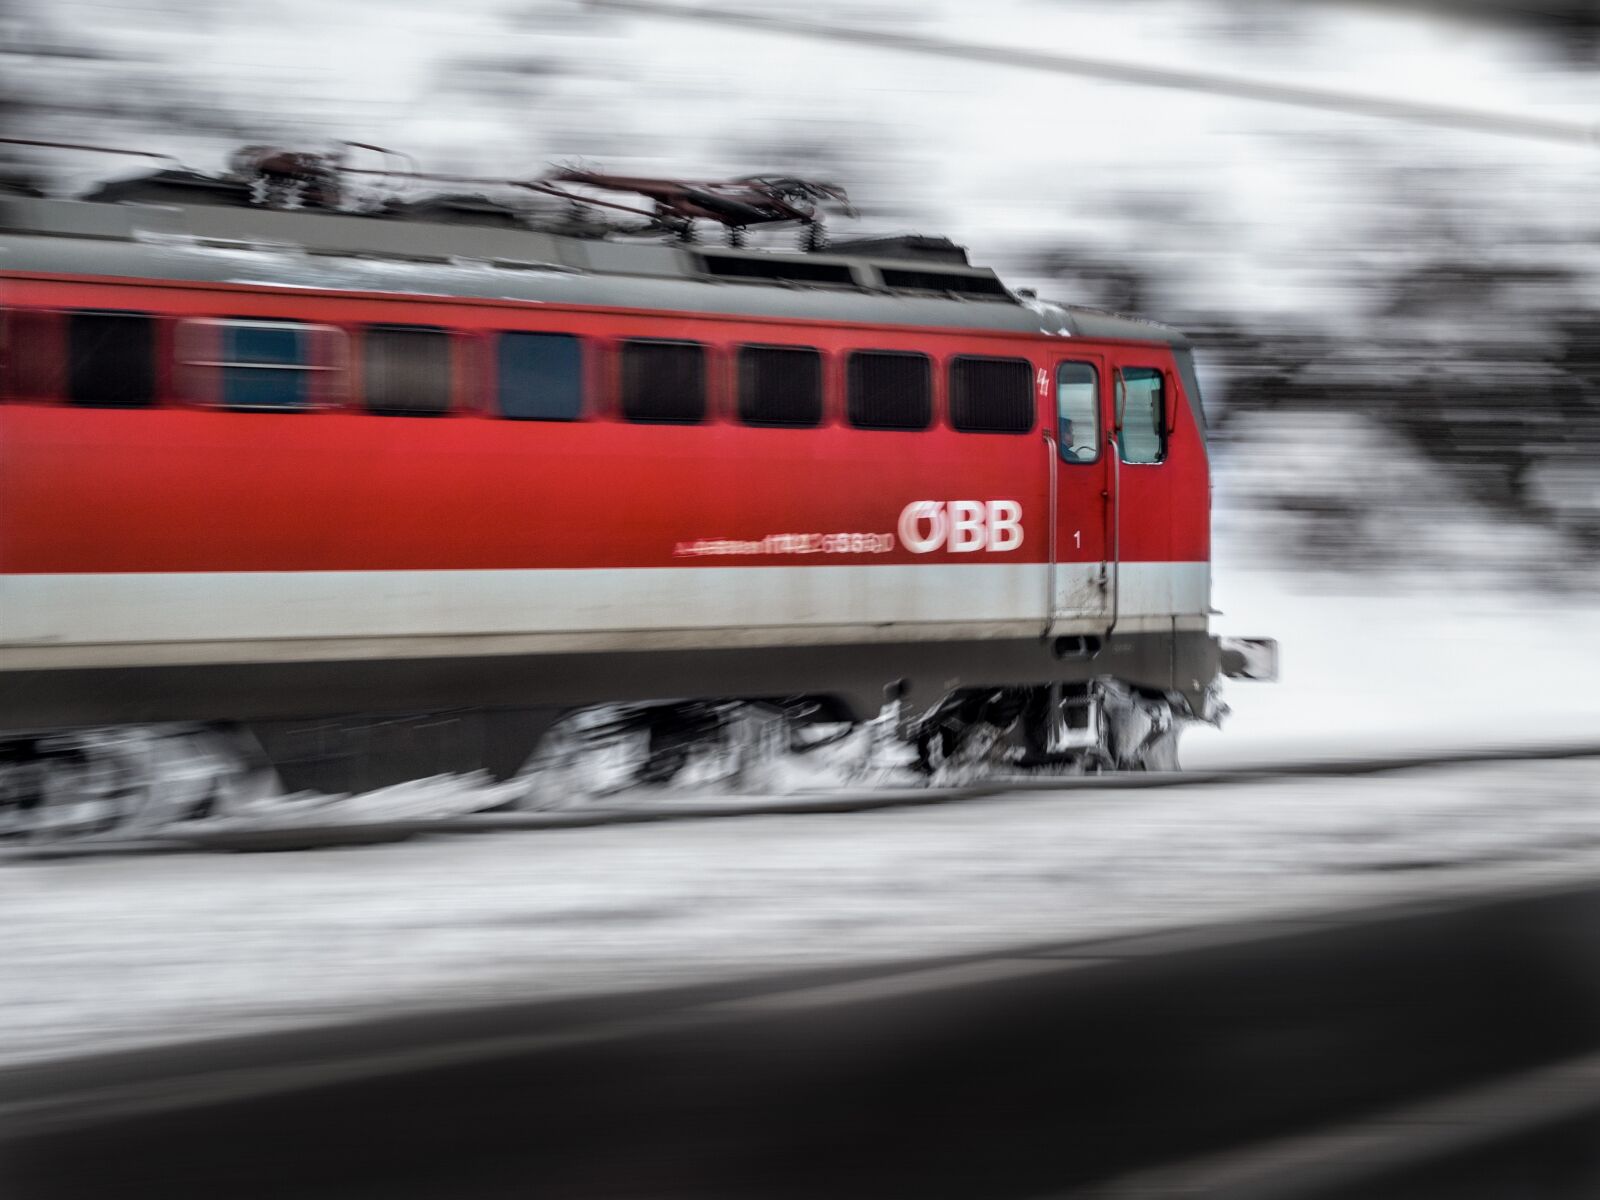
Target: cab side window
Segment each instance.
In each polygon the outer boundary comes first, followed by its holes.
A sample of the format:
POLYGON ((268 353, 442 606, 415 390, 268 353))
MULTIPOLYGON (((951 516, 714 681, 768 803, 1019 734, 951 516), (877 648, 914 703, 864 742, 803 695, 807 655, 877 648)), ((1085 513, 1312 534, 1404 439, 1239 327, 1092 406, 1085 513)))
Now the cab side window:
POLYGON ((1100 420, 1098 372, 1093 364, 1069 362, 1059 364, 1056 372, 1059 452, 1064 462, 1092 463, 1098 460, 1100 451, 1100 420))
POLYGON ((1167 453, 1165 388, 1163 372, 1157 368, 1129 367, 1118 371, 1117 409, 1119 420, 1118 444, 1122 462, 1132 464, 1157 464, 1163 462, 1167 453))

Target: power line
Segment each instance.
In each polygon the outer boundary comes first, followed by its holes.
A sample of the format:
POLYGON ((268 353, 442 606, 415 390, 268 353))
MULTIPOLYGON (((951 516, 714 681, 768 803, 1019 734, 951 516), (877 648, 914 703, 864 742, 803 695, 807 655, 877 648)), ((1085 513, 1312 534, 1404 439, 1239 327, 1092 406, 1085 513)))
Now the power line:
POLYGON ((648 17, 682 20, 782 35, 1135 85, 1203 93, 1254 102, 1268 103, 1462 131, 1592 148, 1600 147, 1600 125, 1379 96, 1124 61, 959 41, 936 36, 833 25, 715 6, 691 6, 647 0, 588 0, 590 7, 648 17))

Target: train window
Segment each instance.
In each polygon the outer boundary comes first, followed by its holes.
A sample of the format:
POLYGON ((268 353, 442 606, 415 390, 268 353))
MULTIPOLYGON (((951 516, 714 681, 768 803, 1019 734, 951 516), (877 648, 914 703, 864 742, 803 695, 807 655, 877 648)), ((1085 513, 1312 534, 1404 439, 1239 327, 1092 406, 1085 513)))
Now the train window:
POLYGON ((819 352, 809 348, 769 346, 742 346, 738 352, 738 404, 740 421, 750 425, 788 427, 813 427, 820 424, 822 416, 822 360, 819 352))
POLYGON ((623 343, 621 350, 622 372, 622 413, 628 421, 655 423, 697 423, 705 418, 705 349, 697 343, 637 340, 623 343))
POLYGON ((1122 461, 1131 464, 1154 464, 1162 462, 1166 456, 1165 402, 1163 373, 1157 368, 1133 367, 1118 371, 1118 443, 1122 461))
POLYGON ((335 385, 343 373, 343 334, 334 328, 291 321, 240 319, 186 321, 179 331, 179 356, 189 391, 197 401, 239 411, 298 411, 331 399, 335 385))
POLYGON ((932 417, 930 360, 924 355, 904 352, 868 351, 851 354, 848 365, 848 416, 851 424, 859 428, 901 430, 927 429, 932 417))
POLYGON ((1098 460, 1100 451, 1098 371, 1089 363, 1068 362, 1059 364, 1056 374, 1059 452, 1063 461, 1090 463, 1098 460))
POLYGON ((445 413, 450 409, 452 380, 450 336, 443 330, 429 327, 387 325, 367 327, 363 332, 363 388, 367 410, 382 415, 409 416, 433 416, 445 413))
POLYGON ((496 401, 500 416, 521 420, 577 420, 582 412, 583 388, 582 351, 579 339, 572 335, 522 332, 507 332, 499 335, 496 351, 497 380, 496 401))
POLYGON ((75 405, 124 408, 150 406, 154 399, 153 321, 148 315, 123 312, 73 312, 68 315, 68 361, 67 399, 75 405))
POLYGON ((1034 428, 1034 409, 1031 364, 1025 360, 960 356, 951 362, 949 375, 951 423, 959 431, 990 433, 1027 433, 1034 428))

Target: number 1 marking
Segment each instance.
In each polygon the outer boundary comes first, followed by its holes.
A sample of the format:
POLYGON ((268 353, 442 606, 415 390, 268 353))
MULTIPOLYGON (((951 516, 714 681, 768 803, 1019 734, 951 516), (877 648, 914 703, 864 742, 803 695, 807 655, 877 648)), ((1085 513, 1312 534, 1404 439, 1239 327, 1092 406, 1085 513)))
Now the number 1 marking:
POLYGON ((1074 538, 1075 548, 1081 549, 1081 531, 1075 529, 1074 534, 1074 538))

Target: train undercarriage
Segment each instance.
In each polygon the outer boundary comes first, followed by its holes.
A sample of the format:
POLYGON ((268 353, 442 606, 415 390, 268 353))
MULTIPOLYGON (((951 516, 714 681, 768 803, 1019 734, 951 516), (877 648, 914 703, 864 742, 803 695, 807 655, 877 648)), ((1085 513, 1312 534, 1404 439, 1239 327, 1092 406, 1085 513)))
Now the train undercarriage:
POLYGON ((219 725, 197 723, 102 727, 13 737, 0 742, 0 837, 135 836, 185 822, 264 814, 278 797, 337 789, 338 781, 393 782, 446 765, 516 783, 506 808, 568 808, 666 788, 749 794, 833 786, 947 784, 1018 775, 1175 770, 1180 732, 1188 722, 1217 720, 1220 705, 1197 714, 1181 695, 1137 688, 1110 678, 1042 686, 961 689, 919 712, 891 691, 877 716, 862 722, 829 698, 679 701, 510 712, 449 712, 366 720, 219 725))

